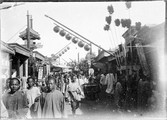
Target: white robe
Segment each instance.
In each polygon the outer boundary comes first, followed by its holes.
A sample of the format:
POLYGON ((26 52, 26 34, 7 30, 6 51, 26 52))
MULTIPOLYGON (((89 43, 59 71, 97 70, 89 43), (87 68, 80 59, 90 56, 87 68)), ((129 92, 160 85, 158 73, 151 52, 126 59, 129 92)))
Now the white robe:
POLYGON ((113 94, 114 94, 114 88, 113 87, 115 79, 113 74, 112 73, 108 73, 106 76, 106 82, 107 86, 106 93, 113 94))

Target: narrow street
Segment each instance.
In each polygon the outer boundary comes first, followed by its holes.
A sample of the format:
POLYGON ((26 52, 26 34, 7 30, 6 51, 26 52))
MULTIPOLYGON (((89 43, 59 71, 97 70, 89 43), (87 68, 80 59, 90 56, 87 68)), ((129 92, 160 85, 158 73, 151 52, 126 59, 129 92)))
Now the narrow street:
POLYGON ((119 120, 154 120, 164 120, 163 113, 165 114, 165 111, 157 111, 153 113, 153 112, 150 113, 147 111, 148 112, 126 111, 122 109, 123 110, 116 110, 114 103, 114 101, 110 100, 109 99, 105 97, 104 92, 101 95, 100 100, 95 100, 83 99, 81 102, 80 106, 77 110, 76 113, 76 117, 72 116, 71 107, 68 102, 67 104, 66 102, 66 110, 68 118, 68 119, 77 120, 95 120, 93 119, 100 120, 112 120, 110 119, 119 120))
POLYGON ((31 118, 48 118, 53 119, 58 118, 75 120, 132 120, 136 119, 143 120, 164 120, 167 116, 167 99, 166 76, 165 71, 167 71, 166 66, 165 43, 166 37, 165 33, 167 24, 165 14, 167 2, 159 1, 146 3, 142 1, 136 2, 127 1, 117 2, 113 1, 107 2, 68 2, 53 2, 44 4, 42 3, 36 3, 34 4, 25 2, 21 3, 12 2, 8 3, 2 1, 0 5, 0 10, 2 18, 1 23, 2 33, 2 37, 0 41, 0 71, 0 82, 1 86, 0 91, 2 95, 1 100, 0 118, 18 119, 31 118))
POLYGON ((66 118, 73 120, 95 120, 93 119, 100 120, 112 120, 110 119, 119 120, 152 120, 163 120, 165 119, 160 116, 163 114, 159 114, 159 112, 154 114, 150 113, 152 114, 145 113, 147 114, 143 115, 139 113, 122 111, 116 111, 114 110, 114 106, 111 102, 111 104, 107 103, 110 101, 101 101, 95 102, 97 101, 91 101, 83 100, 79 108, 76 112, 76 117, 72 116, 71 108, 69 104, 67 102, 66 105, 67 115, 68 117, 66 118))

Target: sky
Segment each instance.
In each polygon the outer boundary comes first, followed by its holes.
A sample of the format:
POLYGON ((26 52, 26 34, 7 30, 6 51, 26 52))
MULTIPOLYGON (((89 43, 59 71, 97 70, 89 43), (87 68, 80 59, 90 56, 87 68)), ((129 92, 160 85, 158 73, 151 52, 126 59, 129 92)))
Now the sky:
MULTIPOLYGON (((132 2, 132 5, 130 9, 127 9, 124 2, 67 2, 69 3, 63 2, 48 2, 42 3, 38 2, 28 3, 24 3, 21 5, 14 7, 8 9, 0 10, 1 22, 1 40, 8 43, 16 42, 17 43, 22 44, 25 42, 19 38, 19 33, 25 30, 27 22, 26 19, 27 11, 29 11, 29 14, 32 15, 33 21, 33 29, 39 33, 41 39, 34 42, 41 43, 43 47, 35 50, 46 56, 51 56, 51 54, 55 54, 67 45, 70 41, 66 40, 65 37, 61 37, 59 34, 54 32, 53 29, 55 26, 54 21, 44 16, 47 15, 58 21, 81 35, 100 46, 106 50, 113 49, 117 43, 118 44, 125 41, 121 36, 128 29, 124 28, 115 26, 114 20, 118 18, 121 19, 126 18, 130 18, 133 26, 137 22, 141 22, 142 25, 156 25, 161 23, 165 21, 165 2, 161 1, 150 2, 146 2, 132 2), (107 7, 112 4, 114 9, 114 13, 112 14, 111 31, 104 31, 104 27, 106 23, 105 17, 109 15, 107 7)), ((69 47, 71 48, 61 56, 61 61, 68 62, 72 60, 78 60, 78 52, 79 54, 79 58, 85 58, 85 54, 89 53, 82 48, 80 48, 75 44, 71 43, 69 47)), ((2 7, 6 5, 13 5, 16 3, 4 3, 0 5, 2 7)), ((97 54, 98 48, 93 45, 92 50, 97 54)))

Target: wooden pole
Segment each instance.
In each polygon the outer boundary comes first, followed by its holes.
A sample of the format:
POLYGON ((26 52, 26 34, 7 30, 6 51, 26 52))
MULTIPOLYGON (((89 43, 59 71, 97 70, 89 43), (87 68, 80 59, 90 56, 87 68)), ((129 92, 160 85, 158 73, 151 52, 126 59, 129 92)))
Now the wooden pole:
POLYGON ((30 24, 29 21, 30 23, 29 16, 29 12, 27 10, 27 48, 30 49, 30 24))

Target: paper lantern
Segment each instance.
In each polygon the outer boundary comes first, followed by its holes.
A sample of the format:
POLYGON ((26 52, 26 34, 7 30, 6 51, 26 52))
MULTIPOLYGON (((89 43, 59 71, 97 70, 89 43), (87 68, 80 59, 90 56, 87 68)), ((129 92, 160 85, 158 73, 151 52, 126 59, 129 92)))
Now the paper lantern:
POLYGON ((64 54, 64 51, 62 51, 62 54, 64 54))
POLYGON ((109 26, 111 24, 111 20, 112 20, 111 16, 107 16, 106 19, 105 19, 109 26))
POLYGON ((131 19, 126 19, 125 23, 127 28, 130 28, 131 24, 131 19))
POLYGON ((131 8, 131 2, 127 2, 125 3, 127 8, 127 9, 131 8))
POLYGON ((79 47, 83 47, 84 45, 85 44, 81 41, 79 41, 78 44, 79 47))
POLYGON ((126 26, 126 21, 125 23, 126 20, 125 19, 121 19, 121 23, 123 28, 127 27, 126 26))
POLYGON ((71 47, 67 47, 67 50, 71 49, 69 48, 71 47))
POLYGON ((89 45, 85 45, 84 48, 87 52, 88 51, 90 50, 90 46, 89 45))
POLYGON ((120 25, 120 20, 118 19, 115 20, 115 25, 118 26, 120 25))
POLYGON ((60 27, 58 26, 56 26, 53 28, 54 32, 58 33, 60 31, 60 27))
POLYGON ((65 49, 64 52, 67 52, 67 49, 65 49))
POLYGON ((111 14, 115 11, 114 10, 112 5, 111 5, 107 7, 109 13, 111 14))
POLYGON ((63 37, 67 34, 66 33, 65 30, 62 30, 58 33, 63 37))
POLYGON ((69 34, 68 34, 65 36, 67 40, 69 40, 73 37, 69 34))
POLYGON ((61 54, 60 52, 59 56, 63 55, 61 54))
POLYGON ((104 28, 105 31, 108 31, 110 27, 109 25, 105 25, 104 28))
POLYGON ((135 23, 136 25, 136 30, 138 30, 138 32, 141 28, 141 22, 137 22, 135 23))
POLYGON ((72 41, 75 45, 78 41, 78 40, 75 36, 72 40, 72 41))

